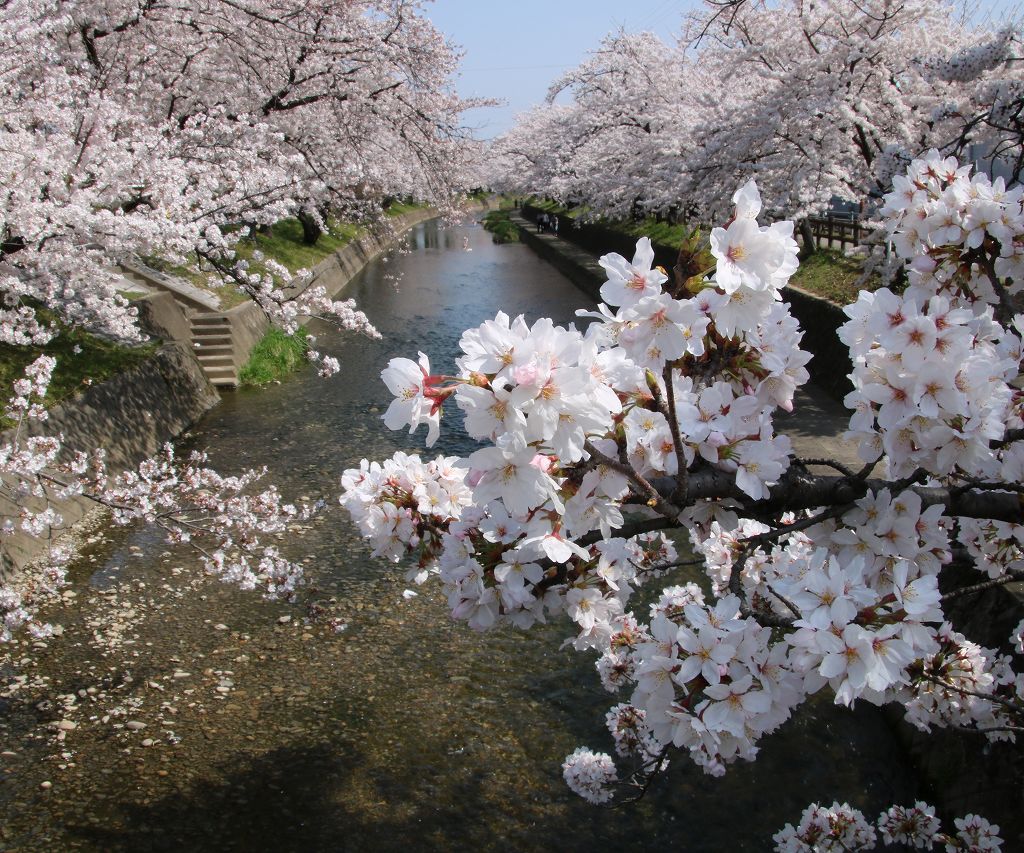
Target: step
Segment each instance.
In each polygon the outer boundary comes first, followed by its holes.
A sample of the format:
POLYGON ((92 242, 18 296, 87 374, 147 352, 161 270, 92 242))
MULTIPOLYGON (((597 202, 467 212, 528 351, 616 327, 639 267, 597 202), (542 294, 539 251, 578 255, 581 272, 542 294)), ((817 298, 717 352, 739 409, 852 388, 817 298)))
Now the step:
POLYGON ((237 377, 221 377, 223 378, 208 377, 211 384, 217 388, 229 388, 233 389, 238 387, 239 383, 237 377))
POLYGON ((198 354, 198 362, 205 368, 218 368, 222 367, 234 369, 234 360, 230 354, 226 355, 210 355, 198 354))
POLYGON ((213 368, 206 368, 204 372, 211 383, 215 385, 223 385, 227 384, 234 385, 238 385, 238 376, 236 371, 232 368, 211 367, 213 368))
POLYGON ((221 314, 195 314, 190 317, 190 322, 193 327, 200 326, 229 326, 230 322, 228 318, 221 314))
POLYGON ((215 334, 193 334, 193 340, 196 345, 204 347, 215 346, 224 346, 233 347, 233 341, 231 335, 215 334))
POLYGON ((205 341, 200 344, 196 343, 199 345, 194 345, 194 351, 197 356, 204 355, 224 355, 231 356, 234 352, 234 347, 229 344, 207 344, 205 341))

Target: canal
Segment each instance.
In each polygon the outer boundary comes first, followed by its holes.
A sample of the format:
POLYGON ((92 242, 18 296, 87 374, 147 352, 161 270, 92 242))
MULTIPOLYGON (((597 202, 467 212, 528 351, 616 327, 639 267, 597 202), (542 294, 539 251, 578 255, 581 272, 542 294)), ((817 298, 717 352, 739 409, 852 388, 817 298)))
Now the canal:
MULTIPOLYGON (((887 726, 867 707, 852 713, 815 703, 767 741, 758 761, 714 780, 678 756, 666 777, 639 804, 611 810, 590 806, 568 791, 561 779, 560 761, 579 744, 611 752, 603 714, 621 698, 602 691, 590 656, 560 649, 568 623, 479 635, 449 619, 442 595, 428 587, 407 601, 401 572, 369 555, 336 501, 342 469, 401 449, 422 451, 422 437, 389 432, 379 419, 390 398, 378 376, 389 358, 424 351, 440 371, 452 363, 461 331, 501 311, 568 322, 587 298, 521 245, 495 246, 478 224, 445 225, 433 220, 409 232, 401 247, 369 265, 348 289, 385 337, 377 342, 316 329, 318 348, 341 359, 342 374, 324 381, 311 370, 263 391, 231 393, 182 443, 208 451, 213 466, 226 473, 263 464, 287 497, 326 501, 325 512, 280 543, 290 556, 306 561, 313 585, 296 604, 271 603, 203 576, 189 550, 168 546, 150 530, 96 530, 87 536, 67 603, 54 617, 66 626, 62 638, 17 647, 6 667, 23 680, 0 701, 2 850, 121 851, 647 850, 664 846, 686 851, 765 850, 775 832, 811 801, 847 800, 871 812, 918 794, 887 726)), ((467 454, 474 445, 456 430, 444 432, 433 452, 467 454)))

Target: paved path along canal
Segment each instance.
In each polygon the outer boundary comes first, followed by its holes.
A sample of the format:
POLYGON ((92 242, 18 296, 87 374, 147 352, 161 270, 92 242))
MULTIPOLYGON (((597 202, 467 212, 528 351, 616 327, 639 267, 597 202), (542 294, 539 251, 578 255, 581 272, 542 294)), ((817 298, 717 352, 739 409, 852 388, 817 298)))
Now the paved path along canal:
MULTIPOLYGON (((385 335, 382 341, 338 337, 321 329, 318 347, 341 358, 343 374, 327 382, 308 372, 263 392, 233 394, 200 424, 187 443, 209 450, 212 464, 227 472, 265 463, 287 496, 328 501, 328 511, 281 544, 307 563, 316 585, 299 605, 273 604, 201 576, 188 549, 170 548, 151 531, 97 531, 74 569, 73 595, 60 615, 66 634, 46 644, 21 644, 13 657, 26 683, 0 707, 2 850, 174 851, 581 850, 654 849, 662 844, 689 851, 764 850, 772 834, 812 800, 849 800, 869 810, 918 794, 885 724, 866 706, 852 713, 815 703, 766 742, 760 759, 713 780, 679 757, 666 779, 636 807, 598 810, 569 793, 560 778, 560 760, 577 745, 611 749, 602 717, 617 699, 600 689, 591 657, 559 649, 567 624, 479 635, 448 618, 443 598, 428 589, 406 602, 400 572, 373 560, 335 503, 340 472, 364 456, 384 458, 397 448, 422 448, 422 442, 386 430, 379 419, 389 397, 377 375, 390 357, 426 351, 435 367, 450 364, 461 330, 503 310, 567 322, 586 300, 573 286, 521 245, 495 246, 476 224, 445 227, 432 221, 410 233, 406 248, 370 265, 349 290, 385 335), (340 634, 307 619, 309 606, 347 624, 340 634)), ((451 433, 434 450, 463 454, 473 445, 451 433)))

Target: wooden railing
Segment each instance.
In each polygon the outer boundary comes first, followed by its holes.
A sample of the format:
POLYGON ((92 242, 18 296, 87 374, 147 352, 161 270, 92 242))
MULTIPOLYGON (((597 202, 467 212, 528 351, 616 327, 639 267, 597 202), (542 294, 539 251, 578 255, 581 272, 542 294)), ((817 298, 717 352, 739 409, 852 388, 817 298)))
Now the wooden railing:
POLYGON ((867 230, 857 214, 849 216, 839 216, 829 215, 813 217, 808 217, 815 240, 816 248, 829 248, 845 250, 846 246, 854 247, 858 246, 867 234, 867 230))

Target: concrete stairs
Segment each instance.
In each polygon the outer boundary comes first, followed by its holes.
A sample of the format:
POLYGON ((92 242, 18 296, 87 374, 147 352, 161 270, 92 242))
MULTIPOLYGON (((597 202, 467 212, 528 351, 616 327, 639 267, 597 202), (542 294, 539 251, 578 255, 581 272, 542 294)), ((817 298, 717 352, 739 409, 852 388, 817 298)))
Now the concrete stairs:
POLYGON ((190 320, 193 349, 197 359, 211 383, 216 387, 236 388, 239 383, 238 369, 235 357, 235 348, 230 321, 226 314, 209 312, 192 314, 190 320))
POLYGON ((220 311, 217 297, 181 279, 158 272, 135 259, 125 259, 118 264, 118 272, 133 287, 148 292, 163 291, 171 294, 189 324, 190 342, 195 356, 211 384, 219 388, 235 388, 239 382, 237 349, 229 316, 220 311))

